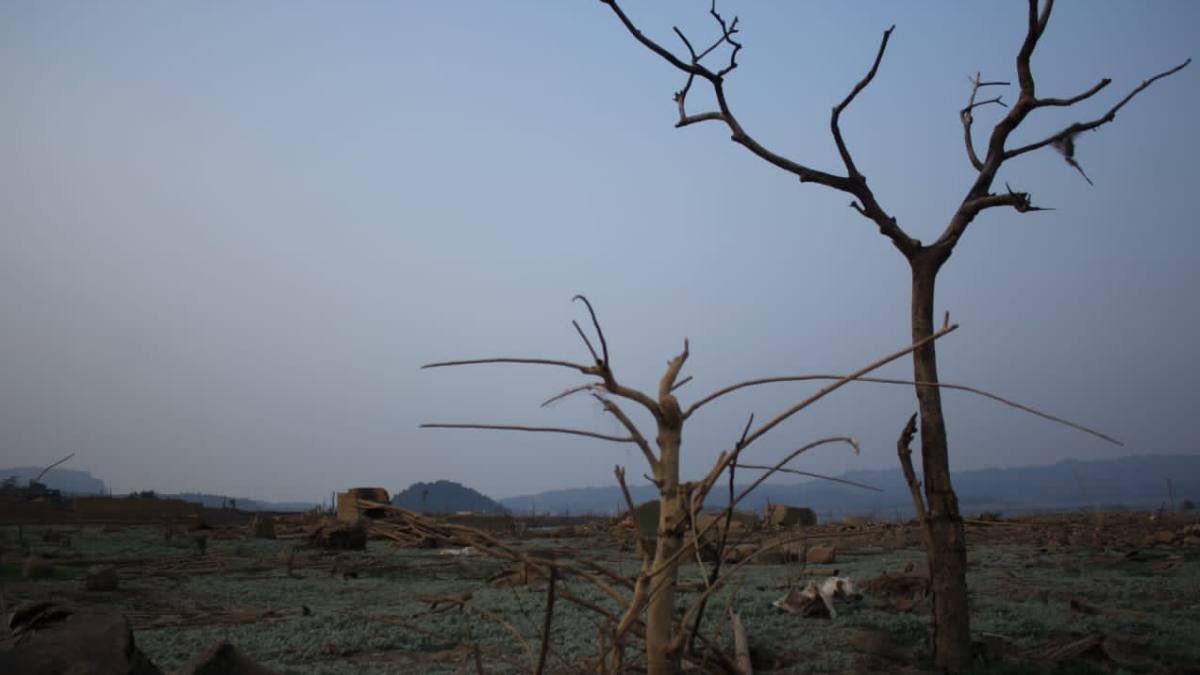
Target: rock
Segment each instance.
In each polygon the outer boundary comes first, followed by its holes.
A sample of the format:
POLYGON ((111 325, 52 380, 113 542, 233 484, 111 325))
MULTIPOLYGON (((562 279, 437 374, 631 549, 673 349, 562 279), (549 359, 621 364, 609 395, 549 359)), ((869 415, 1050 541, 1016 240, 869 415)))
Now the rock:
POLYGON ((782 527, 815 526, 817 522, 816 514, 811 508, 803 507, 796 507, 780 504, 770 504, 765 507, 764 514, 764 522, 771 527, 782 527))
POLYGON ((44 579, 54 577, 54 569, 51 562, 39 556, 30 556, 25 559, 22 570, 22 576, 27 579, 44 579))
POLYGON ((118 578, 116 570, 113 566, 103 566, 97 565, 89 568, 83 580, 83 588, 88 591, 112 591, 118 589, 118 578))
POLYGON ((276 533, 273 517, 265 514, 256 514, 253 519, 248 528, 248 536, 259 539, 276 539, 276 533))
POLYGON ((19 673, 23 675, 59 675, 67 673, 82 675, 162 675, 160 670, 136 647, 128 619, 118 613, 95 609, 77 609, 50 603, 40 603, 36 606, 23 607, 14 612, 14 635, 0 643, 0 673, 19 673))
POLYGON ((220 641, 196 657, 178 671, 174 675, 275 675, 275 671, 268 669, 252 660, 230 643, 226 641, 220 641))
POLYGON ((806 555, 805 561, 810 564, 830 564, 836 562, 836 546, 815 546, 808 549, 806 555))

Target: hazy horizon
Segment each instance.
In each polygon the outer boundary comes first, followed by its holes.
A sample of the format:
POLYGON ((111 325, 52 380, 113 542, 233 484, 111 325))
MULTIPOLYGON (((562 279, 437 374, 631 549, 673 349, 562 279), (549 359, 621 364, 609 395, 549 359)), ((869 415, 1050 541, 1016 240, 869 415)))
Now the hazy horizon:
MULTIPOLYGON (((586 395, 539 408, 547 397, 585 380, 564 369, 496 365, 420 371, 425 362, 498 355, 590 360, 570 321, 588 318, 573 294, 587 294, 599 314, 619 380, 653 390, 666 362, 690 338, 684 405, 723 385, 765 375, 848 372, 909 343, 908 269, 898 252, 836 192, 798 181, 745 152, 715 123, 675 129, 678 73, 633 41, 602 3, 8 3, 0 7, 0 84, 7 95, 0 118, 0 465, 46 465, 75 451, 66 467, 91 471, 117 491, 210 491, 267 500, 317 500, 352 485, 402 486, 446 477, 498 499, 559 486, 609 486, 614 463, 644 473, 637 447, 545 434, 417 429, 420 422, 506 423, 621 431, 586 395)), ((1077 138, 1077 157, 1095 188, 1049 149, 1012 161, 999 178, 1056 210, 1027 214, 992 208, 976 221, 941 274, 937 306, 962 327, 938 345, 943 381, 975 386, 1103 431, 1126 442, 1122 448, 962 392, 944 394, 953 470, 1148 454, 1200 454, 1200 357, 1200 235, 1193 206, 1197 64, 1136 96, 1108 126, 1077 138)), ((877 78, 842 116, 845 138, 881 202, 913 236, 929 242, 939 233, 975 174, 963 153, 960 118, 972 75, 1010 81, 1026 18, 1022 4, 729 4, 744 45, 727 85, 731 104, 752 135, 769 147, 828 171, 841 167, 828 127, 828 112, 866 72, 884 29, 897 24, 877 78)), ((1085 105, 1035 112, 1017 143, 1099 115, 1147 77, 1194 56, 1200 4, 1061 1, 1033 60, 1039 94, 1069 97, 1110 76, 1114 84, 1085 105)), ((854 383, 753 445, 753 461, 766 465, 814 437, 846 433, 860 440, 862 455, 829 446, 806 455, 796 467, 825 473, 894 467, 896 437, 915 405, 911 388, 854 383)), ((794 384, 755 388, 707 406, 684 430, 684 478, 695 479, 737 436, 750 412, 767 419, 821 386, 794 384)), ((712 30, 706 3, 628 2, 625 7, 646 32, 674 49, 673 22, 703 43, 712 30)), ((977 144, 1002 111, 992 106, 977 112, 977 144)), ((877 374, 907 379, 912 367, 903 359, 877 374)))

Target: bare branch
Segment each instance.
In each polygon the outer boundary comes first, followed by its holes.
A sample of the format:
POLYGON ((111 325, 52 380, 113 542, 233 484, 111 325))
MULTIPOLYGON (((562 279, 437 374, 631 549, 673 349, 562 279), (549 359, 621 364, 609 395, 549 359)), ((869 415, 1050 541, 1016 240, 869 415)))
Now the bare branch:
POLYGON ((556 433, 582 436, 615 442, 630 443, 636 443, 636 439, 629 437, 615 436, 577 429, 550 427, 535 427, 516 425, 499 425, 464 423, 421 423, 418 428, 465 429, 498 430, 517 431, 541 433, 556 433))
POLYGON ((614 474, 621 489, 628 511, 632 515, 635 510, 634 503, 625 480, 625 469, 619 465, 614 465, 614 474))
POLYGON ((1022 98, 1035 99, 1035 85, 1030 65, 1031 58, 1035 48, 1046 27, 1053 5, 1053 0, 1046 0, 1039 17, 1038 10, 1038 0, 1028 0, 1028 23, 1026 36, 1017 56, 1017 64, 1018 78, 1022 98))
POLYGON ((572 320, 572 324, 580 337, 591 354, 595 363, 602 364, 603 362, 579 324, 576 320, 572 320))
POLYGON ((557 567, 550 567, 547 595, 547 600, 544 613, 544 619, 540 649, 536 665, 534 669, 534 675, 543 675, 546 659, 548 653, 555 598, 556 584, 558 578, 557 567))
POLYGON ((1047 146, 1086 131, 1095 129, 1114 120, 1117 112, 1136 96, 1156 81, 1180 71, 1191 63, 1189 58, 1178 65, 1157 74, 1144 81, 1112 107, 1102 116, 1086 122, 1080 122, 1074 123, 1054 134, 1039 141, 1010 150, 1004 151, 1004 160, 1010 159, 1047 146))
POLYGON ((879 48, 873 63, 869 71, 853 88, 843 101, 834 107, 831 114, 830 128, 838 150, 850 178, 856 180, 862 180, 862 175, 855 165, 844 141, 839 124, 840 115, 843 111, 865 87, 869 85, 875 76, 884 54, 891 34, 896 26, 892 25, 883 34, 879 48))
MULTIPOLYGON (((601 344, 603 359, 601 362, 607 367, 609 363, 609 355, 606 340, 590 301, 584 295, 578 294, 572 298, 573 301, 580 300, 584 303, 588 311, 601 344)), ((583 331, 580 331, 581 336, 583 331)), ((589 350, 591 348, 589 343, 589 350)), ((593 349, 593 355, 595 354, 593 349)))
POLYGON ((652 450, 650 445, 633 422, 615 402, 603 396, 593 393, 594 397, 601 403, 605 410, 611 414, 630 432, 630 436, 642 451, 646 460, 653 471, 657 474, 659 462, 652 450))
POLYGON ((577 370, 585 374, 596 374, 594 367, 561 360, 517 357, 498 357, 494 358, 473 359, 436 362, 422 365, 420 369, 428 369, 454 366, 488 364, 508 363, 517 364, 549 365, 563 367, 577 370))
POLYGON ((738 19, 736 15, 728 26, 716 9, 716 0, 711 1, 710 12, 721 28, 722 37, 712 46, 703 52, 698 58, 702 58, 723 42, 729 44, 732 48, 728 65, 716 73, 717 78, 722 78, 737 67, 736 56, 743 46, 731 38, 737 31, 738 19))
MULTIPOLYGON (((826 475, 800 470, 785 468, 774 468, 776 472, 805 476, 839 483, 874 491, 879 492, 884 491, 880 488, 862 483, 826 475)), ((736 467, 757 470, 772 470, 773 467, 764 465, 744 464, 738 463, 736 464, 730 464, 731 468, 736 467)))
POLYGON ((964 206, 976 212, 1000 206, 1009 206, 1021 213, 1039 211, 1054 210, 1053 208, 1036 206, 1032 203, 1030 193, 1014 191, 1006 182, 1006 194, 989 194, 966 202, 964 206))
POLYGON ((1103 78, 1094 86, 1082 93, 1073 97, 1065 98, 1041 98, 1036 100, 1035 107, 1067 107, 1073 105, 1089 98, 1105 88, 1113 81, 1109 78, 1103 78))
POLYGON ((600 385, 589 383, 590 384, 581 385, 569 388, 543 402, 540 407, 545 407, 557 401, 579 392, 592 390, 600 386, 600 385))
POLYGON ((36 478, 33 479, 33 482, 39 482, 43 476, 55 467, 61 465, 75 456, 74 451, 72 453, 48 466, 39 473, 36 478))
POLYGON ((882 358, 827 386, 798 404, 781 413, 749 435, 744 442, 745 446, 750 444, 777 426, 805 408, 848 383, 863 376, 944 336, 958 328, 957 323, 933 333, 927 337, 922 339, 903 349, 882 358))
POLYGON ((917 413, 914 413, 908 420, 897 441, 897 449, 904 476, 912 497, 917 518, 922 531, 922 535, 928 549, 932 550, 932 535, 925 505, 920 489, 920 483, 916 478, 911 459, 911 452, 910 445, 916 430, 917 413))
POLYGON ((608 5, 617 16, 630 34, 639 42, 672 65, 683 72, 708 78, 716 76, 701 65, 695 64, 690 64, 681 60, 672 53, 642 33, 624 12, 615 0, 601 0, 602 3, 608 5))
POLYGON ((671 388, 671 392, 673 392, 686 384, 692 380, 693 376, 690 375, 675 383, 671 388))
POLYGON ((682 367, 686 361, 689 355, 689 341, 685 338, 682 352, 668 362, 667 369, 660 382, 659 391, 659 396, 660 402, 664 401, 671 396, 671 392, 675 387, 676 379, 682 367))
MULTIPOLYGON (((813 182, 853 195, 861 206, 859 212, 874 222, 902 253, 911 257, 920 247, 920 242, 908 236, 899 226, 895 219, 886 213, 861 176, 841 176, 812 168, 783 156, 763 146, 744 129, 730 108, 723 86, 723 77, 736 66, 735 56, 741 45, 728 36, 733 35, 735 22, 727 27, 715 12, 715 6, 712 12, 718 19, 726 36, 724 40, 734 47, 729 66, 715 73, 699 63, 687 63, 642 33, 623 11, 615 0, 601 0, 614 11, 628 32, 639 42, 689 77, 684 88, 674 94, 680 116, 676 126, 681 127, 704 121, 721 121, 730 129, 732 141, 741 145, 764 161, 795 175, 803 182, 813 182), (695 77, 703 78, 711 85, 719 110, 690 116, 686 111, 685 100, 695 77)), ((852 92, 842 107, 858 92, 852 92)))
POLYGON ((990 86, 1007 86, 1011 83, 998 81, 982 81, 979 72, 971 79, 972 87, 967 106, 960 111, 960 116, 964 129, 964 140, 968 157, 973 167, 979 170, 983 170, 983 163, 979 160, 974 148, 972 130, 974 108, 989 104, 997 104, 1007 108, 999 96, 983 101, 976 101, 976 97, 980 88, 990 86))
MULTIPOLYGON (((1051 414, 976 387, 942 382, 938 383, 921 382, 903 379, 870 377, 858 377, 854 381, 868 383, 913 386, 936 386, 942 389, 956 390, 978 395, 1036 416, 1083 432, 1122 447, 1124 443, 1106 434, 1078 423, 1051 414)), ((807 375, 772 377, 746 381, 721 389, 698 401, 691 406, 685 415, 689 415, 702 405, 719 397, 746 387, 777 383, 822 380, 839 380, 846 376, 830 374, 812 374, 807 375)))
POLYGON ((774 465, 768 468, 766 472, 741 491, 731 506, 731 508, 739 503, 763 482, 791 461, 808 450, 830 443, 845 443, 851 446, 856 454, 860 454, 860 446, 854 438, 846 436, 834 436, 816 440, 798 448, 790 453, 774 465))

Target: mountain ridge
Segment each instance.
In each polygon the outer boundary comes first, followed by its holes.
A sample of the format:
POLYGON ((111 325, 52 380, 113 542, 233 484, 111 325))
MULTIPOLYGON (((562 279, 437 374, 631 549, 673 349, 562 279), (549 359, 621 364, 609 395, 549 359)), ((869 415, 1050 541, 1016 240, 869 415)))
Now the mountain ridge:
MULTIPOLYGON (((1100 460, 1065 459, 1053 465, 978 469, 952 472, 962 511, 967 514, 999 510, 1011 513, 1105 507, 1150 508, 1171 507, 1171 492, 1178 508, 1184 499, 1200 502, 1200 455, 1169 455, 1155 454, 1100 460)), ((808 506, 825 515, 868 514, 889 518, 912 518, 913 514, 912 498, 899 467, 848 471, 837 477, 878 487, 878 493, 819 480, 790 483, 765 483, 738 505, 743 510, 760 510, 767 502, 808 506)), ((516 513, 583 513, 612 514, 624 508, 624 499, 616 485, 611 486, 553 490, 501 499, 500 503, 516 513)), ((657 491, 649 484, 629 485, 635 503, 657 498, 657 491)), ((718 489, 711 493, 706 506, 723 507, 727 503, 726 490, 718 489)))

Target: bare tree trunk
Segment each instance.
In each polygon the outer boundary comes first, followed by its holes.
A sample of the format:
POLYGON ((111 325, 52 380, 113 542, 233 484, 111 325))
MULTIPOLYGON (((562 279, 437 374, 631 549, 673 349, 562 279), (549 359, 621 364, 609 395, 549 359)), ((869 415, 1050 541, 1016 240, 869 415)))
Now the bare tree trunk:
POLYGON ((682 429, 667 422, 660 425, 657 440, 661 453, 656 479, 660 482, 660 518, 658 527, 656 548, 652 570, 658 573, 651 580, 646 622, 646 642, 648 675, 673 675, 679 671, 679 654, 671 646, 673 635, 675 601, 674 597, 679 565, 667 562, 674 559, 684 543, 682 526, 687 516, 687 498, 679 488, 679 460, 682 429))
MULTIPOLYGON (((970 663, 970 621, 967 598, 966 571, 966 546, 963 523, 950 477, 947 436, 938 386, 916 386, 920 417, 921 449, 925 491, 929 522, 930 544, 927 551, 932 595, 932 645, 935 662, 943 671, 957 673, 965 671, 970 663)), ((915 342, 934 333, 934 296, 936 275, 945 258, 939 258, 931 249, 926 249, 909 260, 912 267, 912 337, 915 342)), ((913 352, 914 381, 926 383, 939 383, 935 345, 933 341, 913 352)))

